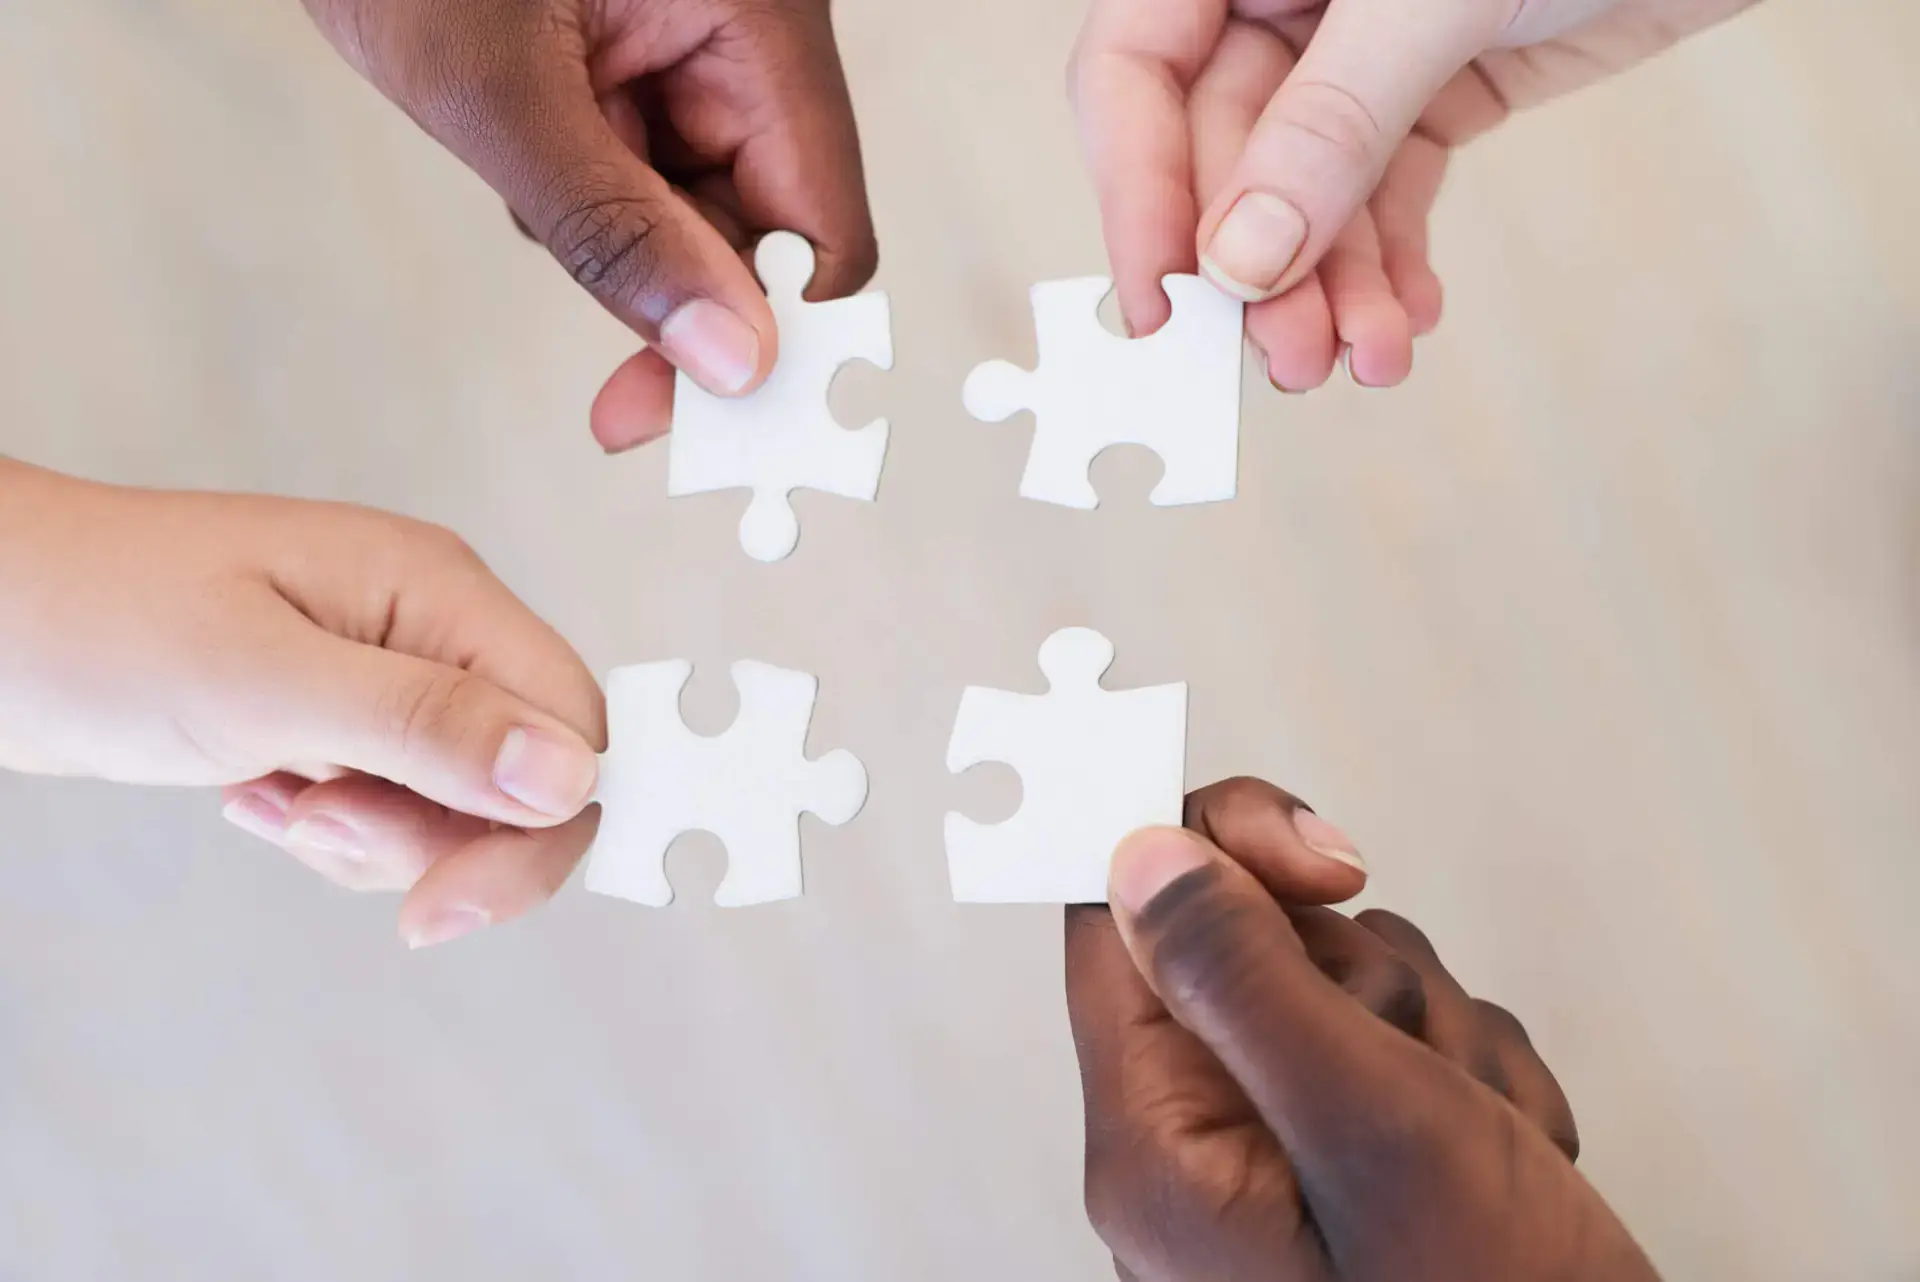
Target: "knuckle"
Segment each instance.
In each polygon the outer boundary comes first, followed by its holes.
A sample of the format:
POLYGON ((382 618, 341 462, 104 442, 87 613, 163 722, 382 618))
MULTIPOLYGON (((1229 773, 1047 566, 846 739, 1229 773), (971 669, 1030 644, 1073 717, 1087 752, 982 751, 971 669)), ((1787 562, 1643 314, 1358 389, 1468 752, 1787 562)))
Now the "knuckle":
POLYGON ((1411 925, 1404 918, 1387 910, 1375 908, 1369 908, 1356 913, 1353 920, 1378 936, 1383 938, 1411 925))
POLYGON ((1567 1158, 1571 1162, 1577 1162, 1581 1151, 1581 1142, 1574 1119, 1570 1114, 1556 1120, 1547 1130, 1548 1138, 1567 1158))
POLYGON ((1515 1102, 1515 1089, 1511 1074, 1496 1045, 1482 1044, 1473 1050, 1461 1066, 1477 1081, 1510 1103, 1515 1102))
POLYGON ((1517 1042, 1511 1033, 1520 1026, 1511 1014, 1489 1002, 1473 999, 1469 1007, 1473 1016, 1471 1049, 1463 1066, 1481 1083, 1511 1102, 1515 1099, 1515 1087, 1506 1054, 1509 1050, 1532 1059, 1532 1051, 1522 1033, 1517 1042))
POLYGON ((465 728, 473 723, 470 715, 482 698, 481 681, 462 671, 446 668, 396 684, 384 701, 380 716, 382 728, 405 758, 451 746, 457 747, 464 740, 465 728))
POLYGON ((1477 1018, 1493 1037, 1514 1041, 1527 1050, 1532 1050, 1532 1042, 1523 1023, 1508 1009, 1485 999, 1474 999, 1472 1005, 1477 1018))
POLYGON ((1188 1165, 1189 1199, 1205 1224, 1272 1221, 1274 1210, 1292 1201, 1292 1189, 1285 1187, 1290 1177, 1278 1174, 1287 1169, 1277 1150, 1277 1141, 1264 1126, 1234 1125, 1219 1129, 1199 1139, 1193 1162, 1188 1165))
POLYGON ((1386 157, 1386 134, 1379 120, 1358 96, 1337 84, 1319 80, 1289 82, 1286 88, 1286 106, 1279 121, 1284 130, 1313 139, 1315 145, 1331 149, 1336 159, 1350 166, 1370 168, 1383 164, 1386 157))
POLYGON ((372 841, 362 857, 350 858, 304 845, 297 840, 288 842, 287 848, 294 858, 332 884, 356 893, 376 893, 407 890, 424 870, 424 862, 411 850, 404 847, 396 849, 391 840, 377 839, 372 841))
POLYGON ((1277 815, 1284 817, 1303 804, 1298 797, 1270 782, 1250 776, 1234 776, 1197 789, 1186 797, 1183 822, 1196 830, 1216 833, 1230 826, 1236 818, 1263 823, 1277 815))
POLYGON ((1095 112, 1109 94, 1105 92, 1131 72, 1147 71, 1148 65, 1116 44, 1114 36, 1096 5, 1079 31, 1069 54, 1064 75, 1065 91, 1070 111, 1085 121, 1090 111, 1095 112))
POLYGON ((464 537, 447 527, 428 523, 415 523, 410 533, 412 542, 431 559, 447 562, 464 567, 480 563, 481 558, 464 537))
POLYGON ((645 291, 658 276, 661 215, 651 200, 625 192, 608 176, 587 174, 564 180, 549 202, 553 210, 546 241, 550 251, 577 284, 605 299, 625 298, 645 291))
POLYGON ((1268 794, 1271 787, 1262 781, 1249 776, 1234 776, 1199 789, 1191 795, 1194 800, 1206 800, 1223 807, 1242 804, 1268 794))
POLYGON ((463 537, 444 526, 402 517, 382 516, 368 532, 366 550, 368 564, 396 597, 428 584, 443 586, 454 578, 485 569, 483 560, 463 537))
POLYGON ((1376 967, 1369 968, 1358 996, 1364 1005, 1382 1020, 1412 1037, 1419 1038, 1424 1035, 1427 1016, 1427 998, 1422 978, 1417 970, 1402 958, 1392 957, 1376 967))
POLYGON ((1367 909, 1356 915, 1354 920, 1374 934, 1397 952, 1413 954, 1432 964, 1441 971, 1445 970, 1431 941, 1421 929, 1409 920, 1390 911, 1379 909, 1367 909))

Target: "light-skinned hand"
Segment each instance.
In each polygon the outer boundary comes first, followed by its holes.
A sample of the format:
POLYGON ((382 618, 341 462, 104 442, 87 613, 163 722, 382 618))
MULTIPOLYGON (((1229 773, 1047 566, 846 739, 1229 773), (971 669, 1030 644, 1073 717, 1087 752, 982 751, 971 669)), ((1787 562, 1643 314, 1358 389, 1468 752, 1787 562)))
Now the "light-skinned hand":
POLYGON ((570 646, 523 605, 460 540, 443 529, 358 507, 270 498, 135 490, 83 482, 0 459, 0 768, 139 784, 225 787, 226 817, 347 887, 405 891, 399 929, 414 946, 444 941, 544 902, 568 876, 598 829, 598 809, 586 810, 605 733, 601 690, 570 646))
POLYGON ((545 245, 573 278, 650 345, 615 371, 592 408, 592 432, 609 451, 631 448, 668 430, 675 366, 716 395, 740 394, 762 383, 777 357, 777 334, 768 301, 739 252, 766 230, 788 229, 806 236, 818 250, 809 299, 852 294, 873 275, 877 255, 852 110, 825 0, 303 0, 321 29, 363 75, 500 193, 522 228, 545 245))
POLYGON ((1116 0, 1093 0, 1069 73, 1085 151, 1096 183, 1122 315, 1132 333, 1151 334, 1170 314, 1159 280, 1164 274, 1202 270, 1225 290, 1248 301, 1247 333, 1264 355, 1268 379, 1282 390, 1303 391, 1324 384, 1343 350, 1354 382, 1375 388, 1399 384, 1411 370, 1413 340, 1438 324, 1443 296, 1428 254, 1428 221, 1451 151, 1525 109, 1622 70, 1749 6, 1752 0, 1116 0))

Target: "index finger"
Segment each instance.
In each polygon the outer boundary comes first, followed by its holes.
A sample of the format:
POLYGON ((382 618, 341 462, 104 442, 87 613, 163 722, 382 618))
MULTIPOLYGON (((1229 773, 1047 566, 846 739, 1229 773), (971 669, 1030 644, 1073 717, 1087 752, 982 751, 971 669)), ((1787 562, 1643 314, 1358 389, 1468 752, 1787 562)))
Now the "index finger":
POLYGON ((480 556, 459 537, 439 527, 345 505, 334 506, 328 532, 336 556, 314 557, 302 526, 287 527, 288 540, 273 553, 275 591, 322 630, 349 641, 457 668, 479 677, 559 720, 599 751, 606 745, 604 698, 596 680, 572 646, 495 575, 480 556))
POLYGON ((1237 776, 1197 790, 1187 797, 1183 826, 1201 834, 1250 871, 1276 899, 1293 904, 1331 904, 1351 899, 1364 888, 1368 876, 1365 864, 1352 842, 1296 796, 1264 780, 1237 776))
POLYGON ((1168 4, 1161 0, 1095 0, 1076 46, 1069 68, 1069 89, 1100 207, 1103 230, 1123 317, 1130 332, 1141 336, 1159 328, 1171 313, 1160 283, 1162 275, 1196 270, 1195 241, 1199 212, 1193 189, 1192 152, 1186 106, 1187 92, 1223 34, 1228 13, 1228 0, 1168 4))

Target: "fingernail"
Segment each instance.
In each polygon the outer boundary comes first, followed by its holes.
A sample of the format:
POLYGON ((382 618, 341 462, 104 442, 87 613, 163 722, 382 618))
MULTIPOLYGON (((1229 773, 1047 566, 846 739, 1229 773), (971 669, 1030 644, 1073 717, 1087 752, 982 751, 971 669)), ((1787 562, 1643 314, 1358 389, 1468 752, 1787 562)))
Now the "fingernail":
POLYGON ((1370 389, 1374 386, 1364 381, 1355 373, 1353 365, 1353 349, 1351 344, 1343 344, 1341 351, 1341 359, 1346 372, 1350 380, 1357 386, 1363 388, 1370 389))
POLYGON ((1200 260, 1201 270, 1223 290, 1247 302, 1259 302, 1274 295, 1277 285, 1298 254, 1307 234, 1306 220, 1294 206, 1276 196, 1256 191, 1244 193, 1232 206, 1214 234, 1200 260))
POLYGON ((1109 895, 1112 901, 1136 916, 1169 884, 1184 874, 1207 864, 1210 859, 1205 849, 1191 834, 1176 828, 1150 828, 1134 833, 1123 840, 1115 852, 1110 870, 1109 895))
POLYGON ((1339 829, 1312 811, 1300 806, 1292 813, 1292 823, 1304 843, 1316 853, 1366 873, 1367 866, 1353 842, 1339 829))
POLYGON ((288 846, 357 862, 364 861, 366 853, 360 836, 346 824, 327 816, 315 814, 303 818, 287 830, 286 839, 288 846))
POLYGON ((491 921, 490 914, 482 909, 467 905, 456 905, 431 913, 405 936, 409 949, 418 949, 445 943, 488 926, 491 921))
POLYGON ((497 758, 494 773, 495 784, 503 793, 540 814, 563 820, 577 814, 585 805, 597 779, 598 759, 582 744, 565 742, 543 731, 517 727, 507 733, 497 758))
POLYGON ((682 305, 667 317, 660 327, 660 346, 671 362, 709 391, 719 395, 735 395, 745 388, 757 370, 759 339, 754 329, 724 306, 709 299, 694 299, 682 305))
POLYGON ((230 823, 256 837, 276 845, 283 844, 286 838, 286 815, 284 810, 268 797, 258 792, 247 792, 237 796, 222 809, 223 817, 230 823))

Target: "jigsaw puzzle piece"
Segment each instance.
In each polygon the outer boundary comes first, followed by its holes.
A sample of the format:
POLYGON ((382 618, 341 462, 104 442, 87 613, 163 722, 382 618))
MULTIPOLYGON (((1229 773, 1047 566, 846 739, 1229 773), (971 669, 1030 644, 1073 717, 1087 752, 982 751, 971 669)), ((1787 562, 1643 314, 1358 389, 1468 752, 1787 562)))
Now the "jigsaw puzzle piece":
POLYGON ((731 668, 741 704, 733 725, 719 736, 698 736, 685 727, 679 703, 692 666, 681 660, 616 669, 607 682, 611 748, 601 761, 602 825, 588 859, 586 889, 651 906, 668 906, 674 897, 664 871, 668 849, 681 833, 711 831, 727 849, 727 868, 714 900, 720 906, 741 906, 795 897, 803 891, 798 819, 803 811, 835 826, 851 820, 863 806, 868 788, 866 770, 854 755, 841 749, 812 762, 803 755, 818 686, 814 676, 745 660, 731 668))
POLYGON ((800 529, 789 496, 801 487, 870 502, 876 495, 890 432, 884 417, 855 430, 845 429, 832 417, 826 397, 841 366, 859 359, 890 370, 893 360, 889 299, 880 291, 823 303, 809 303, 801 296, 814 270, 815 252, 803 236, 777 231, 762 239, 754 258, 779 329, 780 356, 764 385, 746 397, 711 396, 683 374, 676 377, 674 425, 669 444, 668 493, 673 497, 746 487, 754 493, 740 526, 741 544, 754 559, 773 562, 793 552, 800 529))
POLYGON ((1035 430, 1019 492, 1022 496, 1085 510, 1097 508, 1099 498, 1087 475, 1093 456, 1106 446, 1090 444, 1081 423, 1083 403, 1091 399, 1092 389, 1062 384, 1063 373, 1070 369, 1092 370, 1100 364, 1100 346, 1095 337, 1115 340, 1098 322, 1097 307, 1111 289, 1111 281, 1103 276, 1037 283, 1029 290, 1036 326, 1037 370, 1027 370, 1002 359, 985 363, 972 370, 963 386, 963 404, 971 416, 985 422, 1000 422, 1025 409, 1035 414, 1035 430))
POLYGON ((714 899, 720 906, 744 906, 795 897, 802 893, 802 868, 799 845, 799 815, 810 812, 835 827, 852 819, 864 805, 869 782, 864 767, 852 753, 839 749, 813 762, 803 755, 819 684, 813 676, 752 661, 735 663, 733 672, 742 711, 729 735, 746 729, 738 744, 738 754, 729 764, 728 810, 724 823, 712 828, 729 850, 728 867, 714 899))
MULTIPOLYGON (((824 398, 841 367, 857 360, 889 372, 894 361, 889 295, 882 291, 871 291, 821 303, 808 302, 798 292, 775 308, 776 319, 784 325, 799 318, 832 320, 831 333, 822 325, 799 325, 800 350, 818 358, 797 363, 796 367, 806 369, 818 388, 824 406, 824 398)), ((813 252, 800 237, 790 237, 806 248, 809 263, 813 252)), ((786 348, 784 331, 782 335, 783 356, 786 348)))
MULTIPOLYGON (((1094 336, 1080 318, 1092 322, 1091 328, 1107 334, 1097 317, 1098 307, 1113 287, 1108 277, 1085 277, 1038 283, 1030 288, 1030 305, 1035 317, 1037 365, 1042 373, 1054 361, 1083 365, 1088 351, 1094 349, 1094 336)), ((1036 374, 1002 359, 977 365, 963 385, 963 403, 973 417, 988 422, 999 422, 1024 409, 1038 414, 1048 407, 1041 399, 1050 389, 1036 374)))
POLYGON ((693 669, 689 661, 675 660, 617 668, 609 675, 607 695, 608 719, 618 738, 603 757, 595 800, 602 805, 602 821, 591 850, 584 884, 588 890, 660 908, 671 904, 674 895, 664 873, 667 849, 693 817, 686 797, 661 790, 668 755, 682 747, 673 731, 685 732, 680 716, 680 698, 693 669))
POLYGON ((1098 684, 1115 655, 1110 641, 1095 631, 1077 628, 1054 633, 1040 648, 1040 666, 1049 679, 1050 691, 1041 697, 970 686, 963 694, 948 754, 948 768, 957 773, 987 761, 1005 762, 1022 778, 1022 804, 1013 816, 999 825, 983 825, 955 812, 945 816, 944 829, 952 894, 959 902, 1104 903, 1111 852, 1123 837, 1143 826, 1180 823, 1184 788, 1186 686, 1177 684, 1114 692, 1098 684))
MULTIPOLYGON (((1156 359, 1165 360, 1162 368, 1179 371, 1179 377, 1150 381, 1155 410, 1132 421, 1142 443, 1160 455, 1166 468, 1162 480, 1148 496, 1152 504, 1166 506, 1226 500, 1236 496, 1243 352, 1244 304, 1197 275, 1169 275, 1161 281, 1172 307, 1169 322, 1142 342, 1157 346, 1156 359)), ((1141 404, 1150 397, 1142 388, 1141 404)))
POLYGON ((968 413, 987 422, 1000 421, 1024 408, 1034 411, 1035 430, 1019 492, 1025 497, 1089 511, 1099 504, 1088 474, 1094 458, 1114 445, 1144 445, 1161 459, 1164 474, 1148 498, 1158 506, 1232 499, 1237 490, 1241 346, 1244 306, 1198 276, 1170 275, 1161 281, 1173 308, 1168 322, 1154 334, 1132 340, 1112 334, 1098 321, 1098 306, 1112 288, 1109 278, 1095 277, 1040 283, 1030 291, 1040 361, 1033 372, 999 360, 975 367, 962 390, 968 413))

